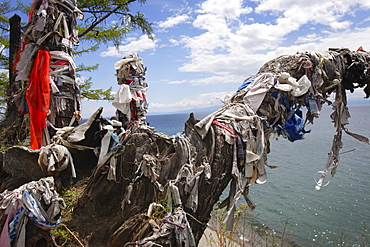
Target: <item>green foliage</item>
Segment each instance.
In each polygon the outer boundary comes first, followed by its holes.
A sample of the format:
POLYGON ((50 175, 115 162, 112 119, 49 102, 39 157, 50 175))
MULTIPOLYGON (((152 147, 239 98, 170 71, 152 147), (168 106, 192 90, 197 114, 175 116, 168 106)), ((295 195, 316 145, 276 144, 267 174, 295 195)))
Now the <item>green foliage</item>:
MULTIPOLYGON (((139 12, 134 14, 130 12, 130 3, 137 2, 144 4, 147 0, 79 0, 77 3, 79 8, 84 14, 84 20, 76 27, 79 33, 80 45, 74 49, 74 56, 83 56, 84 54, 97 51, 102 45, 106 45, 112 44, 117 47, 122 43, 129 33, 139 29, 145 34, 152 38, 153 28, 144 15, 139 12)), ((91 77, 87 79, 78 79, 81 92, 81 97, 84 98, 98 100, 113 100, 112 87, 105 90, 101 89, 92 89, 92 79, 91 77)), ((82 64, 78 66, 77 71, 91 71, 98 68, 98 64, 91 66, 86 66, 82 64)))
MULTIPOLYGON (((79 33, 80 45, 74 49, 73 54, 76 56, 82 56, 87 53, 95 52, 103 45, 107 46, 111 44, 117 47, 124 41, 128 34, 136 30, 140 30, 151 38, 153 33, 152 26, 141 12, 132 13, 130 9, 133 2, 144 4, 147 0, 77 0, 78 7, 84 14, 84 21, 78 21, 77 29, 79 33)), ((16 13, 28 14, 31 7, 19 0, 16 5, 9 0, 0 2, 0 69, 8 70, 9 66, 9 62, 7 50, 9 47, 9 17, 16 13)), ((81 78, 76 78, 81 89, 81 97, 89 99, 109 100, 113 100, 112 88, 104 89, 92 89, 92 78, 85 79, 81 78)), ((6 99, 4 93, 10 80, 1 73, 0 78, 0 104, 5 103, 6 99)), ((92 65, 79 64, 77 68, 77 72, 90 72, 98 68, 98 64, 92 65)))
POLYGON ((77 73, 82 71, 86 71, 90 72, 96 70, 98 68, 99 64, 96 64, 91 66, 87 66, 82 63, 82 64, 79 65, 76 70, 77 73))
POLYGON ((366 247, 370 246, 370 230, 365 222, 364 222, 360 233, 357 239, 355 239, 351 238, 348 234, 343 232, 339 234, 333 233, 333 234, 330 241, 329 240, 328 246, 352 247, 354 246, 359 247, 366 247))
POLYGON ((52 231, 53 234, 55 238, 56 243, 61 246, 64 246, 64 244, 71 242, 73 239, 69 232, 62 227, 58 227, 52 231))
POLYGON ((135 14, 130 12, 130 4, 136 1, 143 4, 147 0, 92 0, 80 0, 78 3, 78 8, 84 13, 85 17, 82 23, 78 25, 77 29, 79 33, 79 38, 82 44, 76 51, 76 53, 90 52, 95 51, 102 45, 107 45, 112 43, 117 47, 121 44, 129 33, 136 30, 140 30, 145 34, 152 38, 153 30, 151 26, 153 24, 148 22, 144 15, 139 12, 135 14), (85 44, 88 45, 88 48, 82 46, 85 44))
MULTIPOLYGON (((67 222, 71 220, 72 216, 72 212, 74 208, 83 189, 81 188, 72 187, 72 188, 68 190, 64 190, 61 194, 61 199, 62 197, 66 205, 66 207, 62 212, 62 218, 63 222, 67 222)), ((56 243, 60 246, 78 246, 75 243, 76 238, 73 234, 68 228, 66 224, 60 224, 57 228, 53 229, 52 233, 55 238, 56 243)))
MULTIPOLYGON (((219 203, 217 203, 214 209, 211 214, 211 219, 208 227, 212 230, 211 235, 207 236, 210 246, 220 246, 218 247, 224 246, 228 247, 241 246, 247 246, 245 242, 238 237, 240 236, 244 237, 244 232, 246 229, 244 223, 246 223, 246 220, 250 214, 250 210, 247 205, 242 205, 235 210, 233 230, 231 231, 227 230, 227 227, 224 221, 227 212, 225 208, 219 209, 219 203)), ((250 224, 248 220, 248 225, 250 224)))
MULTIPOLYGON (((4 51, 9 48, 10 43, 9 38, 9 18, 5 16, 14 10, 10 5, 10 1, 3 1, 1 2, 0 3, 0 69, 8 69, 9 65, 8 64, 8 58, 5 53, 4 51)), ((5 81, 1 81, 2 84, 5 81)))
MULTIPOLYGON (((219 209, 217 203, 211 214, 211 219, 208 227, 213 230, 211 233, 205 236, 210 246, 225 246, 229 247, 238 246, 264 246, 268 247, 272 246, 287 247, 300 247, 294 242, 288 239, 290 235, 288 233, 290 229, 289 218, 282 222, 282 231, 279 232, 263 224, 261 225, 258 221, 258 216, 254 215, 246 205, 242 205, 236 208, 234 215, 234 220, 233 231, 228 231, 224 222, 226 211, 225 209, 219 209)), ((327 246, 332 246, 351 247, 355 246, 360 247, 365 247, 370 246, 370 231, 366 223, 363 223, 359 237, 353 238, 348 234, 344 232, 338 234, 334 232, 328 240, 327 246)))
MULTIPOLYGON (((8 74, 7 74, 8 72, 4 70, 5 71, 0 71, 0 108, 1 108, 5 107, 6 101, 6 95, 7 85, 9 81, 8 74)), ((3 112, 3 109, 0 109, 0 112, 3 112)))
MULTIPOLYGON (((127 34, 127 32, 140 29, 144 33, 151 37, 153 31, 149 22, 140 12, 133 14, 130 11, 130 4, 137 1, 142 4, 146 2, 146 0, 80 0, 78 3, 78 8, 85 14, 85 18, 83 22, 80 26, 79 35, 80 39, 89 33, 107 31, 113 28, 113 32, 108 34, 112 37, 111 41, 117 42, 122 41, 127 34), (108 24, 108 19, 114 15, 118 20, 108 24), (122 33, 113 35, 118 30, 124 31, 122 33), (123 26, 120 30, 119 26, 123 26)), ((97 41, 102 41, 98 39, 97 41)))
POLYGON ((81 90, 81 97, 84 98, 94 100, 113 100, 114 98, 114 96, 112 94, 112 87, 109 87, 109 88, 105 90, 101 89, 91 89, 92 85, 92 78, 90 77, 86 79, 80 79, 78 83, 81 90))
POLYGON ((24 1, 20 0, 16 0, 17 4, 16 4, 17 6, 15 10, 13 11, 18 11, 23 14, 28 15, 28 14, 31 9, 31 5, 28 3, 24 3, 24 1))
POLYGON ((63 218, 67 218, 71 217, 74 206, 75 206, 82 191, 77 189, 77 188, 72 187, 74 188, 72 188, 68 190, 64 190, 61 195, 61 199, 62 197, 66 205, 66 209, 63 210, 63 215, 62 213, 63 218))
POLYGON ((240 246, 274 246, 299 247, 293 242, 288 240, 287 227, 288 229, 288 220, 284 222, 283 228, 283 232, 280 233, 264 225, 258 224, 257 218, 246 204, 237 207, 234 214, 234 220, 233 231, 228 231, 224 221, 226 214, 226 209, 219 209, 217 203, 211 215, 210 225, 209 228, 213 230, 210 235, 206 236, 211 247, 212 246, 225 246, 229 247, 240 246))
POLYGON ((8 57, 5 51, 9 48, 10 44, 10 40, 9 39, 10 35, 9 33, 10 29, 9 18, 16 12, 21 12, 23 9, 24 11, 22 2, 18 0, 16 5, 12 4, 10 0, 6 1, 1 1, 0 4, 0 69, 8 69, 9 65, 8 62, 8 57))

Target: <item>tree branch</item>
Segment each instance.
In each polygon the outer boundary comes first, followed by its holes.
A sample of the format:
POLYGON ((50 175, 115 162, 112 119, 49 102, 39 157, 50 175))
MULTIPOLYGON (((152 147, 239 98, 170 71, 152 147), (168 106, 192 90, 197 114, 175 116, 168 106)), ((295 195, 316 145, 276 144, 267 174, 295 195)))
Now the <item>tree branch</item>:
MULTIPOLYGON (((91 31, 98 25, 105 20, 111 15, 114 13, 116 13, 120 8, 120 6, 118 6, 111 11, 107 13, 107 14, 97 21, 93 23, 92 24, 92 25, 88 27, 85 31, 80 34, 79 33, 79 38, 83 37, 85 35, 89 32, 91 31)), ((135 0, 129 0, 127 3, 127 5, 131 3, 132 2, 137 1, 135 0)))

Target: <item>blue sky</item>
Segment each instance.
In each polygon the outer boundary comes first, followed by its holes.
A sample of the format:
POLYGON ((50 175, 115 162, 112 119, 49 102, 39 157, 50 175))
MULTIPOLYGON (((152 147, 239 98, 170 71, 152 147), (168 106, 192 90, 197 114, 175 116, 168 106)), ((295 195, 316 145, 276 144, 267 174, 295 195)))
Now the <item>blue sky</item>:
MULTIPOLYGON (((150 40, 140 32, 130 33, 117 51, 113 46, 102 47, 98 52, 76 59, 77 63, 91 64, 100 63, 98 71, 82 75, 93 78, 93 88, 107 88, 111 86, 115 92, 119 87, 116 82, 113 64, 124 56, 136 52, 143 58, 144 65, 148 68, 146 78, 149 85, 147 96, 149 103, 149 114, 164 113, 172 113, 178 111, 200 111, 204 108, 220 106, 224 95, 237 89, 244 79, 256 73, 264 63, 280 55, 290 55, 297 52, 308 51, 324 52, 333 47, 344 47, 354 50, 361 46, 370 52, 370 0, 339 0, 335 1, 317 0, 254 0, 250 1, 232 0, 179 1, 175 0, 149 0, 144 5, 135 3, 130 6, 134 12, 141 11, 154 26, 154 40, 150 40)), ((83 118, 89 117, 99 106, 104 106, 104 116, 113 116, 115 110, 111 102, 84 100, 82 107, 83 118)), ((369 99, 363 99, 364 94, 361 90, 349 95, 350 103, 360 100, 364 103, 370 104, 369 99)))

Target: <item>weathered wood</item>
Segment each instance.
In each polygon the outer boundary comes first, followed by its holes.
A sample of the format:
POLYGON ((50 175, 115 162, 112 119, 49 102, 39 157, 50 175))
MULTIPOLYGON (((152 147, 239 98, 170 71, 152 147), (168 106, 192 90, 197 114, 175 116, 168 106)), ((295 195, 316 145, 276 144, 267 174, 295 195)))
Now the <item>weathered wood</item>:
MULTIPOLYGON (((144 215, 148 208, 150 203, 164 201, 166 194, 166 186, 164 192, 159 191, 147 177, 141 177, 135 181, 135 172, 145 153, 157 157, 160 164, 158 168, 159 177, 158 181, 165 186, 169 180, 175 179, 181 167, 186 161, 188 154, 178 143, 173 143, 151 131, 132 134, 123 148, 117 154, 117 182, 107 180, 107 176, 103 169, 90 179, 74 211, 73 223, 82 237, 88 239, 89 246, 101 246, 107 242, 110 247, 128 245, 134 241, 150 233, 151 228, 148 224, 149 218, 144 215), (123 205, 125 194, 133 180, 132 195, 129 205, 127 202, 123 205)), ((216 135, 215 150, 211 150, 213 134, 208 135, 203 141, 193 127, 197 121, 192 115, 186 123, 185 132, 190 142, 190 146, 194 148, 192 152, 195 165, 201 164, 205 156, 214 156, 211 166, 212 176, 207 182, 201 174, 199 186, 199 204, 196 213, 185 207, 190 224, 193 230, 195 241, 199 241, 205 229, 214 205, 218 200, 231 178, 231 165, 232 147, 225 142, 222 134, 216 135)), ((167 238, 162 238, 155 242, 167 246, 174 246, 174 235, 167 238)), ((181 194, 181 201, 184 206, 188 198, 188 194, 181 194)), ((184 182, 179 182, 179 191, 183 191, 184 182)))
MULTIPOLYGON (((138 240, 142 244, 153 242, 162 246, 177 246, 176 234, 187 228, 174 222, 168 222, 168 215, 173 216, 175 212, 181 211, 181 217, 185 215, 191 227, 195 242, 198 243, 210 218, 210 213, 231 179, 234 179, 230 191, 230 198, 237 199, 234 189, 240 177, 247 178, 244 182, 249 185, 258 182, 259 171, 258 164, 244 164, 247 155, 239 157, 235 131, 244 138, 241 147, 242 151, 249 150, 251 158, 255 157, 252 152, 259 152, 247 146, 260 142, 266 137, 261 156, 267 155, 269 151, 268 136, 274 130, 258 121, 251 123, 249 119, 266 119, 267 123, 284 125, 288 116, 285 105, 268 93, 257 112, 258 116, 239 108, 223 119, 227 125, 228 121, 235 123, 229 126, 215 120, 209 129, 194 131, 194 126, 197 122, 192 113, 185 125, 185 136, 180 138, 172 138, 157 132, 145 125, 132 122, 128 128, 117 132, 120 136, 120 145, 104 156, 104 162, 99 163, 93 151, 101 150, 100 143, 107 130, 102 130, 98 124, 108 121, 100 118, 101 108, 88 121, 89 125, 81 125, 63 135, 58 141, 69 148, 75 162, 78 177, 76 181, 89 177, 87 184, 74 210, 72 220, 68 222, 88 246, 136 246, 138 240), (197 189, 198 204, 191 200, 194 195, 189 189, 190 180, 197 172, 197 186, 193 186, 190 190, 197 189), (169 196, 173 183, 178 187, 179 195, 176 202, 169 196), (166 224, 170 225, 169 231, 159 237, 155 235, 160 227, 166 224), (245 119, 248 132, 239 132, 240 119, 245 119), (205 164, 211 166, 211 177, 206 179, 205 164), (116 170, 115 179, 108 179, 108 175, 111 170, 116 170), (80 137, 84 134, 84 140, 71 141, 71 136, 80 137), (245 170, 253 168, 253 174, 248 177, 245 170), (145 163, 146 159, 154 162, 145 163), (200 132, 204 134, 201 139, 200 132), (111 168, 115 163, 115 169, 111 168)), ((25 182, 36 179, 43 174, 37 171, 37 151, 33 152, 23 148, 12 148, 3 152, 0 157, 3 165, 0 169, 2 188, 15 188, 25 182), (17 169, 29 170, 31 174, 18 173, 17 169), (20 162, 31 163, 27 165, 17 168, 20 162), (21 181, 14 174, 27 177, 21 181), (12 155, 11 159, 6 155, 12 155)), ((282 56, 263 66, 259 73, 270 72, 278 77, 279 71, 289 71, 295 76, 300 77, 301 70, 291 71, 293 61, 297 61, 298 57, 292 56, 282 56)), ((324 101, 327 93, 331 93, 334 84, 337 94, 346 94, 331 77, 325 77, 322 84, 314 88, 320 92, 317 96, 320 101, 324 101)), ((58 173, 58 188, 71 186, 72 182, 68 170, 58 173)), ((304 97, 293 97, 289 91, 286 95, 292 104, 305 105, 304 97)), ((243 100, 244 95, 235 94, 233 101, 227 107, 234 106, 243 100)), ((362 78, 360 87, 369 87, 370 76, 362 78)), ((237 193, 245 195, 248 188, 241 185, 237 193)), ((254 203, 249 203, 250 208, 254 207, 254 203)), ((273 93, 279 89, 271 88, 273 93)), ((322 72, 320 67, 317 73, 322 72)), ((351 89, 349 84, 346 89, 351 89)), ((265 161, 263 156, 260 161, 265 161)), ((230 212, 232 216, 232 205, 230 212)))
POLYGON ((29 220, 26 225, 26 243, 25 247, 57 247, 59 246, 55 243, 54 238, 51 232, 52 231, 46 231, 36 226, 33 222, 29 220))
POLYGON ((25 147, 15 146, 0 152, 0 164, 3 164, 0 167, 0 176, 1 186, 0 191, 9 190, 13 190, 17 188, 22 185, 31 181, 38 180, 43 177, 47 176, 47 173, 41 170, 37 163, 39 151, 37 150, 31 150, 25 147))
POLYGON ((9 82, 7 87, 6 94, 8 98, 6 110, 4 117, 0 123, 0 146, 10 146, 14 145, 19 144, 25 140, 27 136, 28 124, 28 119, 23 116, 25 115, 19 114, 16 110, 16 106, 13 101, 12 97, 15 93, 19 92, 22 88, 21 82, 15 82, 15 73, 13 69, 14 62, 20 45, 21 30, 20 23, 21 18, 17 15, 15 15, 10 18, 10 38, 9 61, 9 82))
POLYGON ((17 52, 18 52, 20 46, 21 28, 20 23, 21 19, 19 15, 14 14, 9 20, 10 24, 10 37, 9 58, 9 82, 6 94, 8 97, 12 95, 15 91, 16 92, 20 89, 19 85, 15 83, 15 73, 13 67, 17 52))
POLYGON ((71 178, 71 169, 69 166, 66 170, 59 172, 51 172, 43 171, 38 164, 38 159, 40 150, 34 150, 21 146, 15 146, 1 151, 0 154, 0 169, 0 192, 7 190, 13 190, 26 183, 31 181, 35 181, 47 176, 52 175, 54 176, 57 191, 60 192, 64 189, 68 189, 75 183, 91 175, 91 172, 96 165, 97 161, 97 158, 93 152, 93 150, 80 150, 70 149, 71 154, 75 163, 75 167, 77 175, 76 179, 71 178))

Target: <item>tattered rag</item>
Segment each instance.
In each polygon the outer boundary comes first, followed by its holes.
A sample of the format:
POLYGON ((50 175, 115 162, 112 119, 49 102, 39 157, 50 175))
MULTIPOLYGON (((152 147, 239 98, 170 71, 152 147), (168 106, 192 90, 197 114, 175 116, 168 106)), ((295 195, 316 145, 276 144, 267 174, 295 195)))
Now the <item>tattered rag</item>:
POLYGON ((30 145, 32 149, 37 149, 41 148, 42 144, 42 131, 46 126, 46 117, 48 113, 50 105, 50 73, 49 69, 50 65, 50 53, 45 50, 39 50, 35 59, 33 67, 30 76, 26 92, 26 99, 29 107, 30 115, 30 139, 31 137, 30 145))

